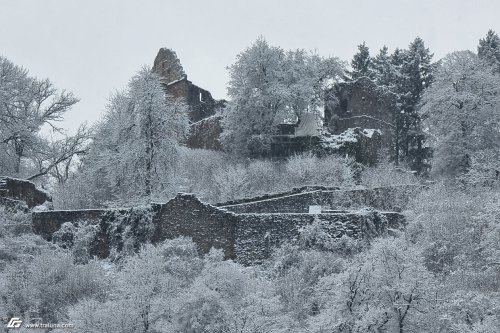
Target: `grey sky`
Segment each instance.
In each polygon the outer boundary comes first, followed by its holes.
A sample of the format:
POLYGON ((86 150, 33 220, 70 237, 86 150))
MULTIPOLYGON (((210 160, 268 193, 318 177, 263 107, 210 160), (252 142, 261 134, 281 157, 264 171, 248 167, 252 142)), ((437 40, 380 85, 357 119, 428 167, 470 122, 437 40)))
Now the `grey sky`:
POLYGON ((336 56, 347 61, 351 58, 360 42, 365 41, 374 55, 385 43, 391 50, 397 47, 406 47, 418 34, 434 54, 436 60, 455 50, 469 49, 475 51, 479 38, 484 37, 490 28, 500 33, 500 1, 428 0, 410 1, 404 0, 352 1, 290 0, 286 1, 256 0, 249 1, 227 0, 168 1, 138 0, 0 0, 0 54, 27 68, 32 75, 49 78, 60 88, 65 88, 82 99, 67 115, 64 126, 73 131, 85 119, 91 123, 99 119, 111 91, 124 87, 131 76, 145 63, 151 66, 159 48, 164 46, 176 50, 190 81, 212 92, 214 98, 225 98, 228 77, 226 67, 235 61, 236 55, 252 43, 261 34, 271 43, 287 49, 303 48, 313 50, 324 56, 336 56))

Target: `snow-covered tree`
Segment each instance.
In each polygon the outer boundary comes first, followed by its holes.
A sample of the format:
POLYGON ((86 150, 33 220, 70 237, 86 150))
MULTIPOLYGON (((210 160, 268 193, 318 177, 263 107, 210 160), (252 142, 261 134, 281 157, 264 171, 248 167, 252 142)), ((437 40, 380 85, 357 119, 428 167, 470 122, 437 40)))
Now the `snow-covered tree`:
POLYGON ((423 91, 432 83, 434 67, 431 61, 433 54, 426 48, 422 39, 417 37, 409 46, 405 52, 401 69, 401 78, 399 90, 402 113, 401 120, 402 152, 412 168, 418 172, 425 172, 426 166, 424 161, 427 157, 423 145, 425 137, 421 129, 421 121, 418 112, 418 106, 420 102, 423 91))
POLYGON ((179 144, 184 138, 188 127, 187 106, 183 101, 166 95, 160 83, 157 75, 147 68, 143 68, 131 80, 126 91, 117 93, 111 98, 105 118, 98 126, 91 152, 84 162, 84 167, 92 170, 95 178, 102 178, 118 199, 123 199, 131 196, 136 198, 142 196, 149 199, 154 195, 160 195, 174 175, 174 168, 179 144))
POLYGON ((487 62, 494 67, 496 72, 500 72, 500 39, 497 33, 490 29, 484 39, 480 39, 478 47, 478 56, 487 62))
POLYGON ((231 101, 225 113, 222 141, 227 150, 243 156, 262 156, 268 154, 270 147, 270 137, 275 131, 276 125, 286 120, 295 120, 298 115, 305 112, 320 113, 325 89, 339 75, 341 66, 336 58, 324 59, 315 54, 309 54, 303 50, 292 51, 286 52, 279 47, 270 46, 261 36, 253 45, 238 55, 236 63, 229 67, 230 77, 228 91, 231 101))
POLYGON ((420 259, 418 249, 412 246, 402 238, 396 239, 386 239, 376 240, 370 249, 354 257, 346 263, 347 268, 339 274, 326 276, 316 285, 316 290, 322 311, 315 319, 317 326, 330 329, 334 332, 415 332, 430 331, 430 323, 422 319, 432 303, 428 301, 432 295, 431 274, 427 272, 420 259))
POLYGON ((443 59, 436 76, 436 80, 424 94, 422 107, 420 113, 425 120, 425 128, 432 140, 435 150, 433 170, 438 173, 454 176, 462 176, 467 174, 471 181, 478 182, 495 179, 500 169, 498 152, 500 147, 500 116, 497 111, 500 106, 500 77, 493 73, 493 68, 479 59, 478 56, 469 51, 453 52, 443 59))
POLYGON ((84 151, 83 147, 86 140, 86 133, 81 130, 76 137, 68 138, 62 141, 73 141, 72 145, 60 142, 57 149, 49 144, 40 134, 41 129, 46 125, 59 134, 63 131, 57 126, 57 122, 62 120, 64 114, 79 100, 70 93, 65 91, 59 92, 48 79, 40 80, 29 76, 27 70, 16 65, 4 57, 0 57, 0 153, 2 157, 1 174, 11 174, 32 179, 47 174, 54 168, 72 159, 75 154, 84 151), (22 170, 23 161, 33 162, 37 164, 34 173, 22 170))
POLYGON ((366 77, 373 81, 386 95, 386 100, 393 100, 391 108, 393 113, 392 125, 395 131, 393 139, 394 145, 394 152, 391 157, 397 166, 401 159, 407 162, 417 172, 426 172, 427 167, 426 160, 429 156, 423 144, 425 138, 420 128, 420 121, 417 111, 417 107, 424 89, 432 83, 434 66, 431 62, 432 55, 421 38, 417 37, 409 46, 407 50, 397 49, 390 55, 388 49, 385 45, 375 57, 371 57, 367 46, 364 42, 358 46, 358 51, 354 56, 351 62, 351 71, 346 71, 345 78, 348 84, 362 77, 366 77))
POLYGON ((395 84, 396 76, 396 70, 394 66, 391 62, 391 55, 389 54, 387 46, 384 46, 374 58, 372 59, 371 64, 375 83, 380 86, 384 86, 389 88, 393 88, 395 84))
POLYGON ((361 77, 368 77, 372 79, 374 76, 372 69, 372 59, 370 55, 368 45, 367 47, 364 41, 362 44, 358 45, 358 52, 354 56, 351 62, 351 70, 346 72, 348 81, 354 81, 361 77))

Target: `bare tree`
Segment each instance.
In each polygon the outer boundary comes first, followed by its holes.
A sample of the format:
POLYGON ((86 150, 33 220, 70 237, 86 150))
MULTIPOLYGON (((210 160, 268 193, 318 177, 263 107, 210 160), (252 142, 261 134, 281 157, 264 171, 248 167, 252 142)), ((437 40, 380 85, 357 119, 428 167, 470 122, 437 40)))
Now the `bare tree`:
POLYGON ((49 175, 55 178, 59 184, 64 184, 68 179, 71 173, 72 166, 75 166, 75 158, 85 155, 88 150, 88 145, 91 133, 85 124, 78 128, 76 135, 70 136, 65 136, 61 139, 48 142, 40 149, 33 151, 32 158, 37 168, 37 172, 26 179, 31 180, 41 176, 49 175))
POLYGON ((0 142, 5 150, 15 159, 13 166, 15 174, 19 174, 22 158, 31 156, 33 152, 39 151, 41 142, 39 133, 43 126, 50 126, 54 132, 63 132, 55 123, 63 119, 63 114, 69 110, 78 100, 72 93, 64 91, 59 92, 48 79, 41 80, 28 76, 27 70, 15 65, 5 58, 0 57, 0 142))

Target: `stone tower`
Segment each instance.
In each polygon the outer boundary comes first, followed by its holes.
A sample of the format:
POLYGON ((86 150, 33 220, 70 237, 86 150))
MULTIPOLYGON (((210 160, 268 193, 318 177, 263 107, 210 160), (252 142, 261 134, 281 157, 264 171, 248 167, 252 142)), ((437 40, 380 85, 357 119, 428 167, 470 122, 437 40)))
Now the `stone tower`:
POLYGON ((175 51, 171 50, 167 48, 161 48, 156 56, 152 70, 159 75, 162 79, 162 83, 167 84, 182 79, 186 76, 183 68, 179 60, 175 51))
POLYGON ((189 107, 189 119, 192 124, 200 121, 215 114, 217 108, 219 108, 223 105, 213 99, 210 92, 195 85, 188 80, 183 68, 175 52, 167 48, 161 48, 158 53, 154 61, 153 71, 160 76, 160 80, 165 89, 166 93, 176 98, 183 98, 189 107))

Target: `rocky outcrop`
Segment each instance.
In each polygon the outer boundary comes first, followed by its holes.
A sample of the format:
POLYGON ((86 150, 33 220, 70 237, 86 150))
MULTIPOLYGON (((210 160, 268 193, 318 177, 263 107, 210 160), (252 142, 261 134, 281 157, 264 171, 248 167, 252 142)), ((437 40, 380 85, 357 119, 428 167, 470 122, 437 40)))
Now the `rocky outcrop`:
POLYGON ((23 205, 23 202, 30 209, 36 206, 42 205, 47 202, 51 202, 52 198, 46 192, 39 189, 31 182, 19 179, 7 177, 0 177, 0 202, 9 207, 13 207, 17 205, 23 205))

